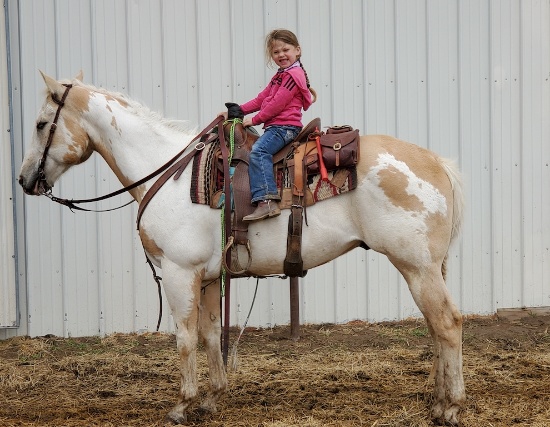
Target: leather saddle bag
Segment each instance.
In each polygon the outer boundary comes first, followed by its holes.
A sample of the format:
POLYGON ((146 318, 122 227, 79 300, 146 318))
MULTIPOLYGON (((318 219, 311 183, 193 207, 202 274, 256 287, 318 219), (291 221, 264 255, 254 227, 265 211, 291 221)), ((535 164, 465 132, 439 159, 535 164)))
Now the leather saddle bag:
MULTIPOLYGON (((320 142, 322 154, 322 158, 327 171, 333 171, 338 169, 356 166, 359 160, 359 140, 360 142, 359 130, 350 128, 352 126, 335 126, 327 129, 326 133, 321 134, 320 138, 320 142)), ((317 161, 308 164, 308 173, 319 173, 319 166, 317 161)))

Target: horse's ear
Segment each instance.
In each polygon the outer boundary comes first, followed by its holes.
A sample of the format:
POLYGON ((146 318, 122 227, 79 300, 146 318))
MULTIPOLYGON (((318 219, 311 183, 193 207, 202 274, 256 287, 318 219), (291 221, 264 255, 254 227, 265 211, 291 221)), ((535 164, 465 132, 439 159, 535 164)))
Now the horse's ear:
POLYGON ((76 77, 74 78, 77 80, 81 82, 83 81, 83 70, 80 70, 76 77))
POLYGON ((52 94, 57 94, 59 95, 63 93, 65 89, 63 85, 53 78, 40 71, 41 74, 47 87, 49 92, 52 94))

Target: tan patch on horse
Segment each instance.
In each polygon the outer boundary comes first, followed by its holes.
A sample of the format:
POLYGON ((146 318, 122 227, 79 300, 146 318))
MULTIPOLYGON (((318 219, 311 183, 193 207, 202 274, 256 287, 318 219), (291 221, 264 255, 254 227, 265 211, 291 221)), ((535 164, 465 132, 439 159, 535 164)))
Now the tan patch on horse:
POLYGON ((70 106, 76 110, 81 113, 89 111, 89 102, 91 97, 91 93, 89 91, 78 86, 74 86, 72 90, 69 92, 68 99, 66 103, 70 102, 70 106))
MULTIPOLYGON (((81 142, 76 142, 72 145, 67 146, 69 151, 63 156, 63 162, 67 164, 79 164, 87 160, 93 152, 90 145, 85 142, 79 141, 81 142)), ((74 134, 72 138, 74 142, 74 134)))
POLYGON ((62 157, 65 164, 78 164, 87 160, 93 152, 93 148, 89 142, 89 138, 87 134, 84 130, 72 117, 69 116, 64 118, 64 125, 67 131, 70 135, 70 138, 73 143, 67 146, 68 152, 62 157))
POLYGON ((114 101, 115 102, 116 102, 124 108, 126 108, 130 105, 129 104, 125 99, 118 97, 113 96, 112 94, 102 93, 102 94, 108 102, 114 101))
POLYGON ((141 185, 136 188, 130 191, 130 192, 136 201, 141 202, 146 192, 146 189, 144 185, 141 185))
POLYGON ((442 261, 436 258, 444 254, 446 254, 449 246, 451 237, 450 232, 448 225, 452 220, 452 206, 448 206, 447 216, 441 213, 435 213, 429 214, 425 221, 428 228, 427 234, 429 241, 428 246, 433 262, 442 261), (448 231, 450 233, 443 233, 443 230, 448 231))
POLYGON ((142 244, 147 253, 151 255, 156 258, 160 258, 164 255, 163 251, 156 243, 147 233, 143 228, 140 228, 139 233, 142 244))
MULTIPOLYGON (((77 118, 75 118, 75 111, 77 112, 76 117, 84 112, 89 111, 89 107, 90 93, 75 85, 70 91, 65 102, 66 108, 63 112, 61 119, 66 130, 68 138, 72 141, 72 145, 67 145, 67 151, 63 157, 63 162, 72 165, 81 163, 89 158, 93 151, 89 143, 89 139, 87 134, 79 124, 77 118)), ((53 144, 56 144, 57 139, 55 137, 53 144)))
POLYGON ((219 299, 220 287, 219 279, 205 287, 202 293, 201 298, 201 311, 202 319, 206 324, 209 322, 214 322, 219 319, 220 313, 220 306, 219 299))
POLYGON ((398 161, 407 163, 411 170, 418 178, 431 184, 440 191, 443 192, 448 182, 448 177, 444 172, 435 154, 425 148, 412 144, 400 145, 400 150, 388 150, 394 157, 398 161))
POLYGON ((200 311, 200 305, 201 301, 200 294, 202 281, 205 273, 205 268, 200 271, 196 272, 193 281, 192 285, 193 299, 193 308, 192 313, 188 316, 187 321, 187 325, 188 330, 197 330, 198 326, 200 311))
POLYGON ((116 119, 117 118, 113 115, 111 122, 111 125, 118 133, 120 135, 122 134, 121 130, 118 126, 116 119))
POLYGON ((380 179, 379 185, 382 189, 389 200, 391 200, 394 205, 402 208, 408 211, 414 211, 418 212, 424 209, 423 203, 414 195, 408 194, 406 190, 408 185, 408 177, 403 173, 393 166, 389 166, 389 167, 378 172, 378 176, 380 179))
POLYGON ((361 136, 361 156, 357 171, 363 176, 367 175, 370 168, 377 163, 377 159, 381 153, 387 153, 394 157, 396 160, 407 164, 416 176, 424 181, 432 183, 435 187, 439 187, 442 177, 441 173, 442 171, 441 166, 436 157, 433 153, 426 149, 417 145, 408 143, 388 135, 370 135, 366 136, 361 136))

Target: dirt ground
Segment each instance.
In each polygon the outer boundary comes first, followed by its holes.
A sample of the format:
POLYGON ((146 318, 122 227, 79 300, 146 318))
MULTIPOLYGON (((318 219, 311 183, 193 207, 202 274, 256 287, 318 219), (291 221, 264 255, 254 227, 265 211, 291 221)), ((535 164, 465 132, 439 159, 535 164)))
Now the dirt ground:
MULTIPOLYGON (((324 426, 433 426, 429 414, 432 386, 428 381, 432 351, 431 340, 424 322, 418 320, 374 324, 355 322, 344 325, 303 325, 300 341, 289 340, 289 327, 260 330, 247 330, 239 341, 239 370, 229 372, 229 389, 220 402, 218 414, 203 414, 193 407, 189 417, 189 426, 317 427, 324 426)), ((164 416, 175 402, 179 382, 174 335, 164 334, 115 335, 104 338, 63 339, 54 337, 12 339, 0 342, 0 426, 162 426, 164 416)), ((467 318, 464 325, 464 374, 468 399, 462 419, 462 426, 550 426, 550 316, 530 316, 514 321, 495 317, 467 318)), ((201 390, 206 386, 205 356, 202 350, 199 355, 201 390)), ((232 332, 232 344, 238 331, 232 332)))

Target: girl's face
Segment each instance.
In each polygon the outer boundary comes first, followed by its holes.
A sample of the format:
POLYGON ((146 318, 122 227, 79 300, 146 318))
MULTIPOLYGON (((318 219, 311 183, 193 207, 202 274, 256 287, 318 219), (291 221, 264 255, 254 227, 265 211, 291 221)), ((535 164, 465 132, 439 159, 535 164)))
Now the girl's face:
POLYGON ((272 41, 271 50, 271 55, 272 59, 278 67, 282 68, 286 68, 290 66, 300 57, 301 51, 299 46, 296 47, 279 40, 272 41))

